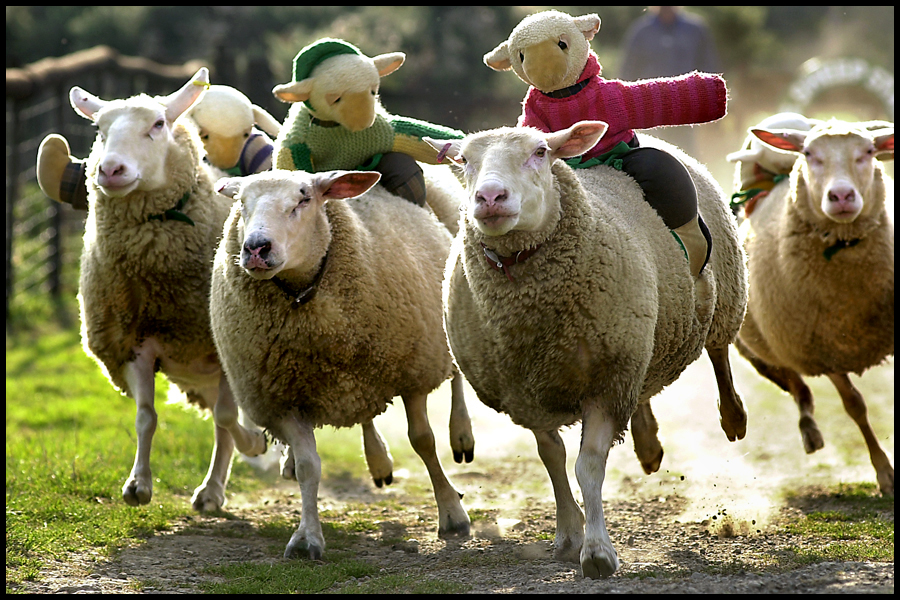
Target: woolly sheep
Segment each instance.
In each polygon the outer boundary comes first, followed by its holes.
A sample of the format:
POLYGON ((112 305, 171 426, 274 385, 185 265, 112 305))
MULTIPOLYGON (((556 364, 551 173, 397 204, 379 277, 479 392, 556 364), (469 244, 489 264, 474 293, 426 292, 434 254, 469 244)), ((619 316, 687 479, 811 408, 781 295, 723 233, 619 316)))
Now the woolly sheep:
POLYGON ((379 173, 338 171, 314 172, 275 170, 251 176, 219 180, 217 190, 236 199, 214 262, 210 304, 212 328, 223 364, 240 406, 258 424, 289 446, 302 499, 301 521, 285 550, 285 559, 305 550, 313 560, 321 557, 325 546, 315 502, 322 467, 315 449, 314 428, 324 426, 347 427, 372 420, 396 396, 401 396, 406 409, 410 442, 427 467, 438 506, 440 535, 469 534, 469 518, 438 460, 426 411, 427 395, 451 375, 452 361, 441 324, 441 275, 451 236, 431 214, 377 186, 359 199, 344 201, 368 191, 379 179, 379 173))
POLYGON ((893 497, 894 469, 869 424, 864 399, 848 378, 850 372, 861 374, 894 353, 894 226, 886 211, 886 199, 893 203, 893 184, 876 158, 893 158, 894 125, 869 132, 866 123, 854 124, 831 120, 808 131, 784 129, 752 129, 752 133, 766 144, 798 157, 788 180, 779 183, 742 224, 741 233, 747 255, 751 293, 746 318, 739 335, 737 348, 760 373, 792 395, 800 410, 799 424, 806 453, 812 453, 825 445, 813 416, 813 396, 800 376, 827 375, 838 390, 846 410, 859 427, 865 439, 882 494, 893 497))
MULTIPOLYGON (((559 158, 581 155, 595 144, 606 130, 605 122, 583 121, 559 132, 546 134, 530 127, 504 128, 472 135, 459 142, 432 140, 433 145, 461 162, 468 195, 464 221, 451 249, 444 280, 444 322, 454 359, 482 401, 533 432, 552 483, 557 504, 556 556, 580 563, 585 577, 609 576, 618 568, 618 560, 604 524, 601 493, 608 450, 620 438, 634 411, 671 382, 707 348, 721 378, 723 420, 730 428, 744 429, 746 417, 732 386, 726 350, 739 328, 746 301, 744 265, 736 229, 716 183, 702 166, 670 145, 665 146, 687 164, 698 187, 701 210, 715 240, 709 265, 695 284, 680 246, 630 177, 605 166, 574 171, 559 158), (572 495, 565 470, 565 450, 557 429, 583 420, 582 446, 576 464, 576 476, 583 492, 587 522, 572 495)), ((665 144, 644 136, 642 144, 665 144)))
POLYGON ((159 370, 196 405, 214 410, 215 446, 207 478, 195 491, 191 503, 197 511, 222 508, 233 448, 252 455, 265 451, 265 440, 261 432, 248 432, 237 423, 237 410, 229 385, 221 371, 209 325, 208 300, 211 264, 230 202, 213 192, 211 181, 200 160, 199 139, 177 120, 200 96, 209 77, 204 67, 180 90, 168 96, 152 98, 144 94, 124 100, 104 101, 75 86, 69 94, 74 111, 95 123, 99 132, 87 162, 90 200, 85 228, 79 288, 82 342, 86 353, 95 359, 113 386, 135 400, 138 445, 133 469, 123 488, 123 499, 130 505, 148 504, 153 494, 149 456, 157 419, 154 407, 154 373, 159 370))

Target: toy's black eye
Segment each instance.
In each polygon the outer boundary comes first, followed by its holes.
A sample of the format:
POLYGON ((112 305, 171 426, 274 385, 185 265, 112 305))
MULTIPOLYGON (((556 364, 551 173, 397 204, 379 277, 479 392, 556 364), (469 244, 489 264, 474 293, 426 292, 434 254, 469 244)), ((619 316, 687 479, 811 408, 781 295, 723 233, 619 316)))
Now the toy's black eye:
POLYGON ((562 50, 566 50, 568 46, 567 45, 565 41, 561 40, 558 43, 559 48, 562 50))
POLYGON ((520 50, 519 55, 520 62, 524 62, 524 55, 520 50))
POLYGON ((457 160, 461 165, 465 165, 467 164, 467 160, 464 156, 460 155, 457 160))

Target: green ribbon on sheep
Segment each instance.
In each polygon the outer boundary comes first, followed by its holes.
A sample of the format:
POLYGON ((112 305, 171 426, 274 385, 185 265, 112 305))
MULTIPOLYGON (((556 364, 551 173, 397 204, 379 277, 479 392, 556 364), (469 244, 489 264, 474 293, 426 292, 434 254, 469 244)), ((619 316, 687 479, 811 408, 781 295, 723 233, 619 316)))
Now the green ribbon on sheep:
POLYGON ((173 209, 168 209, 163 213, 150 215, 147 221, 156 220, 164 221, 169 220, 174 220, 187 223, 192 226, 196 226, 192 219, 182 212, 181 212, 190 196, 190 191, 187 191, 173 209))
POLYGON ((620 157, 634 148, 630 146, 625 142, 619 142, 609 151, 597 157, 581 162, 581 156, 568 159, 564 161, 571 167, 577 169, 588 168, 599 165, 606 165, 622 172, 623 166, 623 161, 620 157))

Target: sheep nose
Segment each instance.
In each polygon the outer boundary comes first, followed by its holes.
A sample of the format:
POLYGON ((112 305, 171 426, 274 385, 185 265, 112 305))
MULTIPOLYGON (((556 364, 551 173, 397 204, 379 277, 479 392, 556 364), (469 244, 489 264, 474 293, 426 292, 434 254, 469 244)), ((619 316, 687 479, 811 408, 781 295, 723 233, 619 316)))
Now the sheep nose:
POLYGON ((252 256, 254 255, 264 259, 268 256, 272 246, 271 241, 266 238, 262 234, 254 233, 246 239, 243 247, 244 251, 252 256))
POLYGON ((854 188, 832 188, 828 193, 828 199, 832 202, 838 202, 849 203, 855 201, 855 193, 854 188))
POLYGON ((491 181, 480 186, 476 192, 475 197, 476 202, 489 204, 502 202, 508 198, 508 193, 504 186, 499 182, 491 181))
POLYGON ((125 173, 126 169, 125 165, 121 163, 114 163, 110 165, 100 165, 99 168, 100 173, 101 173, 107 177, 117 177, 121 176, 125 173))

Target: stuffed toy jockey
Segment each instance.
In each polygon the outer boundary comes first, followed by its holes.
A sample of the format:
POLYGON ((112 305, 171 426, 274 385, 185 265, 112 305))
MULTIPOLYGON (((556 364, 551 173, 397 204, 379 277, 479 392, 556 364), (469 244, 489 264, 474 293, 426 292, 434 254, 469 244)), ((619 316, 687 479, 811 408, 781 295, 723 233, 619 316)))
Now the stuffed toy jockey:
POLYGON ((653 206, 684 247, 693 276, 698 277, 709 258, 712 240, 698 212, 696 188, 688 171, 674 156, 655 148, 641 148, 634 131, 664 125, 683 125, 717 120, 726 114, 726 90, 724 80, 716 75, 700 73, 630 82, 600 78, 601 66, 588 43, 600 29, 600 19, 595 13, 575 18, 557 11, 547 11, 528 16, 512 32, 509 39, 484 56, 484 62, 494 70, 513 70, 517 76, 531 86, 523 103, 523 112, 518 121, 518 126, 530 126, 546 132, 561 131, 582 120, 599 120, 609 123, 609 129, 594 148, 582 156, 567 161, 574 169, 606 164, 630 174, 643 189, 646 200, 653 206))
POLYGON ((325 37, 302 49, 293 60, 293 82, 274 87, 273 94, 280 100, 293 103, 276 142, 275 168, 315 172, 331 170, 377 170, 382 173, 381 183, 389 191, 419 205, 424 205, 425 195, 424 176, 416 160, 436 164, 435 152, 422 138, 426 136, 459 140, 465 135, 460 131, 409 118, 390 115, 381 106, 377 95, 381 78, 395 71, 405 61, 405 55, 399 51, 369 58, 349 42, 325 37))
MULTIPOLYGON (((276 137, 281 127, 276 119, 237 90, 227 86, 211 85, 187 115, 196 125, 206 153, 205 161, 228 175, 243 176, 271 169, 274 144, 269 136, 276 137), (263 130, 256 129, 253 124, 257 125, 263 130)), ((58 134, 49 134, 39 146, 36 172, 39 185, 47 196, 57 201, 67 203, 78 209, 87 210, 86 170, 84 160, 72 156, 67 140, 58 134)))

